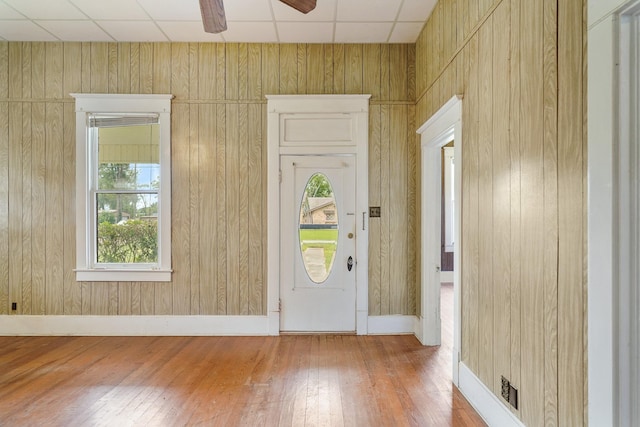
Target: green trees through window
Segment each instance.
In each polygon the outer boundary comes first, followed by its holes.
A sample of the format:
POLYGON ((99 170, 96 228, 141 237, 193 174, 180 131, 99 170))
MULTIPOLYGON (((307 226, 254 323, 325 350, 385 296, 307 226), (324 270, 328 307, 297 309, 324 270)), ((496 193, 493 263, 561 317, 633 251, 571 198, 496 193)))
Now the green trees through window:
POLYGON ((117 281, 122 282, 168 282, 172 279, 171 254, 171 102, 171 94, 78 94, 71 94, 76 100, 76 224, 76 281, 89 282, 117 281))
POLYGON ((158 178, 154 176, 154 172, 159 173, 158 165, 130 163, 100 163, 98 169, 98 188, 103 190, 96 195, 97 210, 97 263, 155 263, 158 259, 158 231, 157 227, 158 207, 158 194, 140 193, 135 190, 157 190, 159 186, 158 178), (140 176, 146 175, 146 179, 140 176))

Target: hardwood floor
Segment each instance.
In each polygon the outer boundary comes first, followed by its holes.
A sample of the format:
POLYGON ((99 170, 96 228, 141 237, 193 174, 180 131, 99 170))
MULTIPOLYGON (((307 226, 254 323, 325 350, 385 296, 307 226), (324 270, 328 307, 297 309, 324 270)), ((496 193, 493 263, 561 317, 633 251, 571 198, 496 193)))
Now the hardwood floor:
POLYGON ((468 426, 485 425, 450 381, 451 362, 449 341, 439 348, 422 347, 413 336, 302 335, 274 337, 0 337, 0 426, 83 426, 87 425, 130 426, 304 426, 399 426, 408 425, 431 426, 468 426))

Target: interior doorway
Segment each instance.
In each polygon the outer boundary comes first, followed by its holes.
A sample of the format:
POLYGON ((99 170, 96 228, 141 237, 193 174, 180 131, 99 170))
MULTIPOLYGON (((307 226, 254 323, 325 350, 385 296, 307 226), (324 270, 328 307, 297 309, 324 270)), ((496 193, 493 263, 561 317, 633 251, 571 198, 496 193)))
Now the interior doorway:
POLYGON ((443 286, 446 284, 453 284, 453 275, 455 267, 454 262, 454 253, 455 243, 453 235, 455 227, 455 209, 456 205, 455 194, 455 162, 454 147, 455 141, 453 139, 441 148, 441 155, 442 159, 441 166, 441 248, 440 281, 443 286))
MULTIPOLYGON (((419 338, 424 345, 440 345, 442 333, 440 304, 441 284, 442 242, 443 215, 442 210, 442 179, 443 167, 442 148, 453 142, 453 162, 462 165, 462 118, 461 97, 455 95, 417 131, 421 136, 421 169, 422 173, 421 208, 421 333, 419 338)), ((461 286, 460 240, 461 209, 456 209, 454 204, 451 214, 452 218, 450 242, 452 247, 454 268, 452 277, 453 297, 453 314, 452 379, 454 384, 458 385, 458 367, 460 360, 461 334, 460 290, 461 286)), ((461 200, 461 166, 452 170, 452 201, 461 200)))

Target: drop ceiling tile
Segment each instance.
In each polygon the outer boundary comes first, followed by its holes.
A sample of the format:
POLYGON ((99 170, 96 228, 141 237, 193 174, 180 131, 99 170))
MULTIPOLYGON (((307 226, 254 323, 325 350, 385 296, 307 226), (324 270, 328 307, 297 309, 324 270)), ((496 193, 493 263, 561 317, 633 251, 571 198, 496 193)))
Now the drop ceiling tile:
POLYGON ((80 21, 69 21, 57 20, 55 21, 37 21, 37 24, 41 26, 61 40, 66 41, 113 41, 113 38, 107 34, 93 22, 88 20, 80 21))
POLYGON ((336 43, 385 43, 389 36, 393 23, 342 23, 338 22, 336 25, 335 40, 336 43))
POLYGON ((308 22, 309 23, 293 22, 279 22, 277 25, 279 38, 280 42, 287 43, 331 43, 333 40, 334 24, 330 22, 326 23, 308 22))
POLYGON ((135 0, 111 0, 107 1, 85 0, 69 0, 74 4, 84 13, 91 18, 95 20, 143 20, 149 18, 148 14, 138 4, 135 0))
POLYGON ((7 40, 26 41, 58 41, 55 37, 37 25, 30 21, 22 20, 19 21, 15 20, 4 20, 0 22, 0 37, 1 37, 7 40))
POLYGON ((321 0, 317 1, 316 8, 307 14, 304 14, 285 4, 278 0, 271 0, 275 18, 279 21, 318 22, 329 22, 334 20, 336 9, 336 4, 337 0, 321 0))
POLYGON ((274 22, 232 22, 228 21, 228 31, 221 33, 226 42, 252 42, 261 43, 278 42, 274 22))
POLYGON ((224 38, 219 34, 214 34, 205 32, 201 21, 158 21, 157 23, 161 29, 171 41, 182 42, 222 42, 224 38))
POLYGON ((225 14, 227 21, 272 21, 273 17, 270 5, 268 0, 227 0, 224 2, 225 14))
POLYGON ((437 0, 404 0, 398 19, 400 21, 420 22, 424 23, 437 3, 437 0))
POLYGON ((199 0, 0 0, 0 37, 9 40, 55 40, 59 38, 67 40, 104 40, 101 30, 118 41, 159 41, 174 40, 178 41, 283 42, 332 42, 336 43, 359 42, 412 42, 416 28, 426 21, 437 0, 317 0, 317 7, 308 14, 302 14, 278 0, 224 0, 230 29, 218 35, 210 35, 202 32, 199 0), (329 24, 333 26, 334 34, 329 34, 329 24), (8 24, 11 20, 22 23, 8 24), (39 25, 47 27, 52 33, 47 31, 39 25), (299 25, 313 23, 318 25, 299 25))
POLYGON ((0 20, 24 19, 26 19, 26 17, 18 12, 14 9, 4 3, 0 1, 0 20))
POLYGON ((66 0, 49 0, 45 1, 37 0, 5 0, 5 2, 21 13, 27 16, 31 19, 38 20, 47 20, 64 19, 68 20, 77 19, 86 19, 87 17, 74 6, 66 0))
POLYGON ((423 23, 396 23, 393 29, 391 36, 389 40, 390 43, 414 43, 417 39, 423 26, 423 23))
POLYGON ((167 38, 153 22, 149 21, 97 21, 98 24, 110 35, 117 41, 138 41, 159 42, 168 41, 167 38))
MULTIPOLYGON (((182 0, 178 1, 174 0, 137 0, 138 2, 144 9, 154 20, 173 21, 192 21, 201 20, 201 13, 198 0, 182 0)), ((227 2, 232 1, 239 1, 237 0, 227 0, 227 2)))
POLYGON ((338 2, 337 13, 337 21, 356 22, 361 22, 372 21, 376 22, 395 21, 398 12, 401 0, 343 0, 338 2))

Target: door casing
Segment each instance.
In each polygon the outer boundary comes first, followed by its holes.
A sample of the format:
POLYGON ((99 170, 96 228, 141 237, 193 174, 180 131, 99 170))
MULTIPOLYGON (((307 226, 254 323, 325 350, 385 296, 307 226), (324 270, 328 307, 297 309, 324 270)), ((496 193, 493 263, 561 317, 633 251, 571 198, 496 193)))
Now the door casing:
POLYGON ((368 182, 368 133, 369 99, 371 95, 267 95, 267 270, 267 306, 270 335, 280 335, 280 156, 285 155, 333 155, 350 154, 356 157, 356 228, 358 232, 356 246, 356 334, 365 336, 368 331, 368 182), (325 119, 327 126, 320 127, 311 137, 307 134, 300 138, 295 137, 296 131, 303 127, 308 119, 325 119))
POLYGON ((460 260, 462 240, 461 236, 462 186, 462 97, 455 95, 441 109, 422 125, 417 132, 421 135, 421 168, 422 174, 421 213, 421 315, 419 321, 420 325, 418 337, 423 345, 440 345, 441 337, 440 310, 440 275, 436 268, 440 266, 441 242, 441 148, 455 138, 454 157, 456 163, 454 185, 455 198, 458 202, 454 214, 454 332, 452 354, 452 379, 454 384, 458 385, 458 378, 461 344, 461 319, 460 296, 462 266, 460 260))

